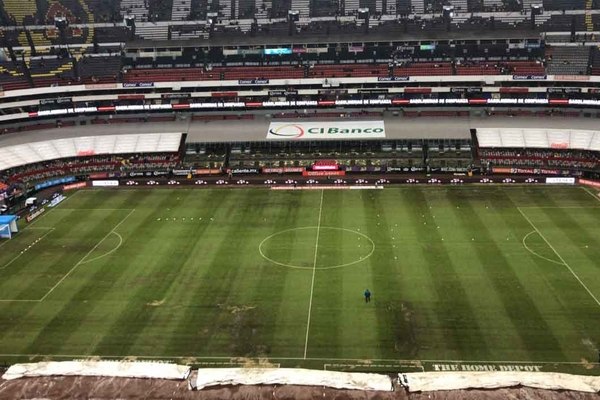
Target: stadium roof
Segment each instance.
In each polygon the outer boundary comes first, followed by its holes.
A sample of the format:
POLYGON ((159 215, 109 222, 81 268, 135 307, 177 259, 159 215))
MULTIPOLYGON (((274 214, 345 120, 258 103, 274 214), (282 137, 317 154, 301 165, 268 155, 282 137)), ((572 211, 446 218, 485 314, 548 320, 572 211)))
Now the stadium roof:
MULTIPOLYGON (((188 133, 187 142, 240 142, 265 140, 270 122, 285 122, 289 119, 270 118, 265 114, 256 114, 255 119, 251 120, 202 121, 179 120, 171 122, 135 123, 79 126, 0 135, 0 147, 14 145, 43 140, 84 136, 177 132, 188 133)), ((471 138, 470 129, 479 128, 523 128, 546 129, 585 129, 598 130, 597 121, 592 119, 561 117, 416 117, 397 117, 387 113, 384 119, 388 139, 458 139, 471 138)), ((308 122, 309 117, 290 120, 296 122, 308 122)), ((327 121, 319 117, 318 122, 327 121)), ((382 118, 368 118, 373 121, 382 118)))

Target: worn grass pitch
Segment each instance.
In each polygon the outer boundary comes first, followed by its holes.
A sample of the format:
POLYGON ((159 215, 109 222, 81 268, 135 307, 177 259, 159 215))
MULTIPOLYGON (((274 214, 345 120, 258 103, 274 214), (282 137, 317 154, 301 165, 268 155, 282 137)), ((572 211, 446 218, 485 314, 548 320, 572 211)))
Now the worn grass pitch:
POLYGON ((536 365, 545 370, 574 370, 598 374, 598 349, 600 337, 600 201, 581 187, 403 187, 374 191, 271 191, 266 189, 81 191, 38 219, 10 241, 0 242, 0 362, 78 358, 91 356, 172 359, 204 365, 235 365, 265 358, 275 365, 341 369, 433 368, 438 364, 536 365), (368 287, 373 294, 372 303, 365 304, 362 292, 368 287))

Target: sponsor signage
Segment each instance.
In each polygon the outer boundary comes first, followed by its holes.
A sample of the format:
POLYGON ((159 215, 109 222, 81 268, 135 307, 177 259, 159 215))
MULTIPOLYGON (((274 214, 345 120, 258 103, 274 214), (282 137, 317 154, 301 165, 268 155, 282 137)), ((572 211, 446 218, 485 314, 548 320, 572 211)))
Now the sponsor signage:
POLYGON ((186 99, 191 97, 191 93, 168 93, 166 94, 162 94, 161 97, 163 99, 186 99))
POLYGON ((271 48, 269 49, 264 49, 264 54, 267 55, 283 55, 292 54, 292 48, 271 48))
POLYGON ((222 171, 219 169, 197 169, 193 171, 194 174, 199 175, 211 175, 220 174, 222 171))
POLYGON ((42 105, 64 105, 72 103, 72 98, 70 97, 57 97, 59 98, 41 99, 39 100, 39 104, 42 105))
POLYGON ((80 150, 77 152, 77 156, 80 157, 91 156, 95 155, 95 151, 93 149, 89 149, 87 150, 80 150))
POLYGON ((302 174, 304 176, 344 176, 346 173, 346 171, 340 170, 336 171, 303 171, 302 174))
POLYGON ((52 208, 56 206, 66 199, 66 196, 60 194, 54 198, 49 202, 48 207, 52 208))
POLYGON ((145 99, 145 95, 143 94, 130 94, 126 95, 120 95, 118 96, 118 100, 143 100, 145 99))
POLYGON ((115 89, 117 88, 117 84, 115 83, 105 83, 103 84, 85 84, 85 89, 115 89))
POLYGON ((588 75, 554 75, 554 80, 557 81, 588 81, 590 80, 590 76, 588 75))
POLYGON ((92 182, 92 186, 97 187, 114 187, 119 186, 119 181, 117 180, 97 180, 92 182))
POLYGON ((33 220, 43 213, 44 213, 45 209, 46 208, 40 208, 28 215, 25 218, 27 222, 31 222, 33 220))
POLYGON ((53 186, 61 184, 69 183, 75 181, 75 178, 72 176, 68 177, 67 177, 49 180, 46 181, 35 185, 34 189, 39 190, 47 188, 53 186))
POLYGON ((541 75, 543 74, 538 75, 534 74, 535 75, 513 75, 512 78, 514 80, 545 80, 547 79, 547 75, 541 75))
POLYGON ((262 173, 301 173, 306 169, 303 167, 282 167, 278 168, 262 168, 262 173))
POLYGON ((450 92, 455 93, 482 93, 482 88, 480 87, 453 87, 455 88, 450 88, 450 92))
POLYGON ((128 173, 129 178, 130 177, 143 177, 162 176, 167 176, 169 173, 169 171, 133 171, 128 173))
POLYGON ((229 171, 233 174, 257 174, 259 173, 259 169, 257 168, 234 168, 229 171))
POLYGON ((339 122, 271 122, 268 131, 266 138, 270 140, 293 140, 348 139, 385 138, 385 132, 384 121, 341 121, 339 122))
POLYGON ((538 372, 542 371, 542 365, 526 364, 432 364, 433 370, 434 371, 446 372, 455 371, 484 372, 538 372))
POLYGON ((594 181, 587 179, 579 179, 579 183, 583 184, 581 185, 586 185, 595 187, 600 188, 600 182, 594 181))
POLYGON ((581 88, 566 88, 554 87, 550 87, 552 88, 547 88, 547 93, 570 94, 577 93, 581 93, 581 88))
POLYGON ((593 187, 600 188, 600 182, 586 179, 579 179, 579 183, 581 184, 588 185, 593 187))
POLYGON ((541 168, 521 168, 499 167, 492 167, 492 172, 502 174, 532 174, 555 175, 560 175, 562 171, 558 170, 541 168))
POLYGON ((386 94, 388 93, 388 89, 382 88, 380 89, 358 89, 358 93, 375 94, 386 94))
POLYGON ((104 179, 108 178, 108 173, 93 173, 95 174, 90 174, 89 177, 91 179, 104 179))
POLYGON ((337 165, 313 165, 312 170, 315 171, 334 171, 339 169, 339 166, 337 165))
POLYGON ((143 88, 154 87, 154 82, 131 82, 127 83, 123 83, 123 88, 143 88))
POLYGON ((238 92, 212 92, 211 95, 211 97, 219 98, 236 97, 238 96, 238 92))
POLYGON ((186 176, 190 174, 193 174, 193 170, 177 170, 175 169, 172 171, 173 175, 178 176, 186 176))
POLYGON ((569 147, 569 143, 565 142, 555 142, 550 144, 550 147, 554 149, 568 149, 569 147))
POLYGON ((295 90, 268 90, 269 96, 282 96, 297 95, 299 91, 295 90))
POLYGON ((423 168, 421 167, 387 167, 386 170, 388 172, 418 172, 423 171, 423 168))
POLYGON ((549 177, 544 181, 548 184, 563 184, 574 185, 575 183, 575 178, 573 177, 549 177))
POLYGON ((269 79, 239 79, 238 82, 239 85, 262 85, 269 84, 269 79))
POLYGON ((409 81, 411 77, 407 76, 396 76, 394 77, 378 77, 378 81, 381 82, 386 82, 405 81, 409 81))
POLYGON ((66 185, 63 186, 63 190, 71 190, 80 188, 84 188, 87 186, 86 182, 77 182, 79 183, 75 183, 66 185))

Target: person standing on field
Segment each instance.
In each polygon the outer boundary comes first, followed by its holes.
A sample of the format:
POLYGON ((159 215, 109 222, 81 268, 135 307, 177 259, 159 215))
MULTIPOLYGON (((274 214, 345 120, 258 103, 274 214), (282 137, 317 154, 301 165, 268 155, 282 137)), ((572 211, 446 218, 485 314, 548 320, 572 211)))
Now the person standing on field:
POLYGON ((366 289, 364 293, 365 301, 366 303, 370 302, 371 298, 371 291, 370 293, 369 289, 366 289))

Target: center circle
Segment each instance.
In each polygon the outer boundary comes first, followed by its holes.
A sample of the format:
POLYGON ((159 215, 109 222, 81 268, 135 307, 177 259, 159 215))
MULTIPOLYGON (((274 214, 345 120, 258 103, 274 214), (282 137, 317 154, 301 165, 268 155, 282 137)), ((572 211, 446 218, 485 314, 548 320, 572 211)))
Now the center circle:
POLYGON ((299 269, 318 269, 322 270, 346 267, 357 264, 369 258, 375 250, 375 244, 370 237, 358 231, 346 228, 319 226, 308 226, 287 229, 275 233, 262 240, 258 247, 262 257, 274 264, 285 267, 299 269))

